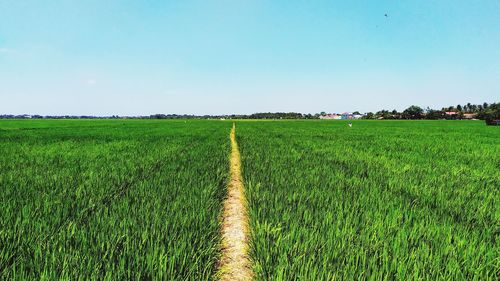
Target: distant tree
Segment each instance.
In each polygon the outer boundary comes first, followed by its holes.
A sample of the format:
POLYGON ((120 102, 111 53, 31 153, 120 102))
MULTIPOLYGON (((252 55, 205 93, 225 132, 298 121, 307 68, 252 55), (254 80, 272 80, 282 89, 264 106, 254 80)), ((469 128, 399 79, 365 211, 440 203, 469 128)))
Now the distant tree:
POLYGON ((327 113, 323 111, 319 114, 322 116, 325 116, 326 114, 327 113))
POLYGON ((274 113, 268 112, 266 113, 255 113, 248 116, 249 119, 304 119, 304 115, 300 113, 291 112, 287 113, 281 112, 274 113))
POLYGON ((444 111, 429 109, 428 111, 427 109, 427 114, 425 116, 426 119, 436 120, 437 119, 441 119, 445 118, 445 114, 444 111))
POLYGON ((150 119, 165 119, 168 117, 164 114, 153 114, 155 115, 150 115, 150 119))
POLYGON ((394 116, 387 110, 381 110, 376 113, 376 117, 378 118, 387 119, 394 119, 394 116))
POLYGON ((370 112, 367 112, 363 118, 366 119, 375 119, 375 117, 374 113, 370 112))
POLYGON ((395 119, 401 119, 401 113, 399 112, 395 109, 394 108, 391 112, 392 118, 395 119))
POLYGON ((424 112, 422 108, 418 106, 414 105, 412 105, 403 111, 403 118, 406 119, 421 119, 423 115, 424 112))
POLYGON ((456 108, 458 111, 462 111, 462 107, 459 103, 456 107, 456 108))
POLYGON ((498 120, 500 120, 500 104, 498 103, 494 103, 490 104, 487 111, 486 110, 485 118, 486 124, 491 125, 497 124, 498 120))
POLYGON ((360 115, 362 114, 358 111, 354 111, 353 114, 354 115, 360 115))

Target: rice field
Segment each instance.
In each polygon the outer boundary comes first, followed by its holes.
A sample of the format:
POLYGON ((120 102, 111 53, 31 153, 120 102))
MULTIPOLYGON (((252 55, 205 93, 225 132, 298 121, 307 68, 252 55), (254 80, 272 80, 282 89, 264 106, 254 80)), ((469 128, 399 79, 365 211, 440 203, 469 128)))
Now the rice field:
POLYGON ((228 125, 214 122, 105 121, 105 120, 53 121, 0 121, 0 203, 0 279, 100 279, 115 280, 150 279, 209 280, 216 270, 219 246, 219 226, 218 219, 227 176, 228 125))
POLYGON ((354 122, 350 129, 345 122, 298 122, 249 122, 240 124, 238 133, 250 212, 252 235, 251 249, 257 280, 358 280, 362 279, 433 280, 437 279, 456 280, 498 280, 500 276, 499 241, 500 131, 478 122, 408 121, 354 122))
MULTIPOLYGON (((500 280, 500 171, 500 130, 474 121, 354 121, 351 129, 344 121, 236 121, 236 135, 239 147, 250 222, 250 257, 256 280, 435 280, 500 280)), ((230 132, 233 121, 197 120, 0 120, 0 279, 211 280, 218 279, 217 267, 221 252, 220 222, 229 176, 230 132)))

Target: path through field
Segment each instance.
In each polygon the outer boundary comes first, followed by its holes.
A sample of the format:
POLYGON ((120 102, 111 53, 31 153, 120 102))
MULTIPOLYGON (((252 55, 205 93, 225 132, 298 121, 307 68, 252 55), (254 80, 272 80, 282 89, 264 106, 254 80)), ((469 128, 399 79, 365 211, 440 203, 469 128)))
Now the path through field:
POLYGON ((236 138, 235 125, 233 122, 233 127, 230 134, 231 144, 230 169, 230 181, 228 185, 227 197, 224 204, 222 223, 222 256, 220 262, 219 272, 222 280, 251 280, 253 275, 251 264, 248 253, 248 249, 249 235, 248 226, 247 203, 245 198, 244 189, 241 173, 241 166, 240 155, 236 138))

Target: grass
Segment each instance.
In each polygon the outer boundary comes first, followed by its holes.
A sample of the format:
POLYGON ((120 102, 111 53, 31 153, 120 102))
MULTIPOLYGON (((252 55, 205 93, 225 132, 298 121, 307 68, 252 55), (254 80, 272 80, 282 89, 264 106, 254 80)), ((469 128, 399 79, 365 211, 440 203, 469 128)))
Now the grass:
POLYGON ((45 121, 0 121, 0 185, 2 189, 0 196, 0 275, 2 279, 151 279, 208 280, 214 274, 219 253, 219 215, 227 174, 229 143, 227 138, 229 126, 220 122, 173 121, 61 120, 45 121))
MULTIPOLYGON (((351 129, 342 121, 237 121, 237 134, 250 217, 251 253, 256 280, 295 280, 394 279, 499 280, 499 264, 500 130, 474 121, 354 121, 351 129)), ((1 120, 0 128, 0 279, 86 279, 127 280, 134 279, 209 280, 217 278, 217 262, 220 256, 220 216, 228 178, 230 145, 228 137, 232 122, 185 120, 1 120)))
POLYGON ((345 122, 239 122, 238 133, 249 205, 252 234, 252 254, 257 280, 407 279, 469 279, 498 280, 500 264, 499 255, 499 171, 500 131, 479 122, 453 122, 357 121, 350 129, 345 122))

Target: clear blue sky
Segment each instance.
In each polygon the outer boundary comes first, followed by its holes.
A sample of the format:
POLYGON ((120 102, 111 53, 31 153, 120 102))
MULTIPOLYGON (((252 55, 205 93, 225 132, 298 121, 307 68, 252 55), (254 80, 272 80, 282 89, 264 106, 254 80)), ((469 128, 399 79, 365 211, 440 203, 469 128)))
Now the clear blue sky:
POLYGON ((498 102, 500 98, 500 0, 400 1, 290 1, 239 0, 213 1, 102 1, 44 1, 0 0, 0 113, 127 115, 163 113, 214 114, 247 113, 268 111, 335 112, 359 110, 363 112, 384 109, 403 109, 412 104, 435 107, 467 103, 498 102))

